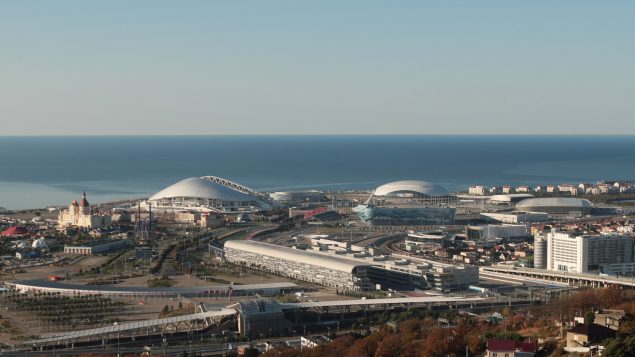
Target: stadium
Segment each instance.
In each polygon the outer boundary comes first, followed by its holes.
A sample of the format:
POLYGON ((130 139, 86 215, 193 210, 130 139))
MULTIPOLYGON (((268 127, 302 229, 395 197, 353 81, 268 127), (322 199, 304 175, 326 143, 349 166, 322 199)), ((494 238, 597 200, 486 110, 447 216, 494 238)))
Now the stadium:
POLYGON ((456 212, 456 198, 449 195, 448 191, 442 186, 424 181, 408 180, 391 182, 377 187, 371 194, 365 203, 354 208, 361 220, 374 225, 428 225, 453 224, 456 212))
POLYGON ((520 201, 516 205, 516 210, 524 212, 540 212, 555 215, 570 215, 583 216, 591 214, 592 204, 589 200, 577 198, 557 197, 550 197, 548 198, 532 198, 520 201))
POLYGON ((250 188, 219 177, 209 176, 188 178, 171 185, 153 195, 145 202, 145 206, 151 206, 153 210, 162 211, 187 210, 193 210, 205 212, 226 213, 234 213, 251 212, 269 209, 275 205, 274 201, 250 188))
POLYGON ((373 265, 341 257, 320 255, 312 252, 253 241, 229 240, 224 245, 225 258, 228 262, 239 265, 245 265, 252 268, 322 285, 329 286, 341 290, 351 291, 370 290, 374 287, 368 276, 368 268, 373 265))

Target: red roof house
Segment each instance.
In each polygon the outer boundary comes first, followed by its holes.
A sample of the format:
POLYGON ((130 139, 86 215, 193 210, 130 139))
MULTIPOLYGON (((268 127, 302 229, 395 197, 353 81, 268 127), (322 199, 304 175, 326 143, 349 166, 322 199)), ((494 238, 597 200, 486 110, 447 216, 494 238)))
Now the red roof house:
POLYGON ((525 342, 520 342, 513 340, 495 340, 491 339, 487 341, 487 347, 486 356, 489 357, 534 357, 537 350, 537 344, 535 341, 525 342))

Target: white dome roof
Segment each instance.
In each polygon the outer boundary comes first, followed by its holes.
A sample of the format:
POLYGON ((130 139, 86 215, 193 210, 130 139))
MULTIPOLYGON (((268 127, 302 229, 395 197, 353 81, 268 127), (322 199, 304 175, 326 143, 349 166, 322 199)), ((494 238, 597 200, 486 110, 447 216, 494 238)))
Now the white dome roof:
POLYGON ((404 181, 398 181, 387 183, 376 188, 374 192, 374 196, 382 196, 400 192, 413 192, 429 196, 448 196, 448 191, 440 185, 424 181, 410 180, 406 180, 404 181))
POLYGON ((256 201, 256 197, 233 189, 218 183, 199 177, 192 177, 180 181, 160 191, 151 197, 150 200, 157 200, 165 198, 190 197, 209 199, 213 199, 225 201, 243 202, 256 201))
POLYGON ((561 207, 584 208, 588 208, 592 207, 592 203, 586 199, 575 198, 561 197, 549 197, 547 198, 532 198, 523 200, 517 203, 516 207, 520 208, 543 207, 561 207))

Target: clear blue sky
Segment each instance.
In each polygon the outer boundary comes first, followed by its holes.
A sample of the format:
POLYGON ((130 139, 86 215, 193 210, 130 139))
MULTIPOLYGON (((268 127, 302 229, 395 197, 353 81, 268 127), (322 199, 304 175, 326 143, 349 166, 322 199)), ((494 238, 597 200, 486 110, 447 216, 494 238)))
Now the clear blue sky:
POLYGON ((487 134, 527 133, 574 134, 635 134, 635 2, 631 1, 338 1, 30 1, 0 1, 0 135, 163 134, 487 134))

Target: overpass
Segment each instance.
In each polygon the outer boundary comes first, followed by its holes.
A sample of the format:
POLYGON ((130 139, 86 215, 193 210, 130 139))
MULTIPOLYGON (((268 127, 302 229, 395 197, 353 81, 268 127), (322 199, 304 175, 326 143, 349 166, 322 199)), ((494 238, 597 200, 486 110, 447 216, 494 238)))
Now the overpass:
POLYGON ((231 308, 223 308, 214 310, 206 311, 197 313, 172 317, 127 323, 97 328, 59 333, 44 335, 40 339, 25 341, 25 345, 30 346, 40 346, 60 344, 70 345, 71 346, 80 341, 102 340, 108 340, 115 335, 118 339, 123 336, 126 338, 134 338, 134 336, 145 336, 168 333, 172 333, 203 330, 211 326, 218 325, 223 317, 230 316, 236 314, 236 310, 231 308))
POLYGON ((573 273, 529 268, 507 267, 500 267, 491 266, 487 267, 481 267, 480 270, 483 274, 494 273, 501 277, 506 276, 526 277, 527 278, 545 280, 570 286, 575 285, 579 286, 598 287, 603 287, 613 285, 618 285, 627 288, 635 289, 635 278, 630 278, 606 276, 606 277, 597 275, 573 273))
MULTIPOLYGON (((28 347, 64 346, 73 347, 78 344, 101 340, 103 344, 113 339, 133 339, 137 337, 184 332, 203 331, 212 326, 219 326, 223 318, 234 316, 240 319, 240 315, 248 312, 240 310, 240 302, 224 307, 219 307, 209 304, 200 304, 201 312, 186 315, 134 322, 96 328, 43 335, 41 338, 23 342, 28 347)), ((280 311, 301 311, 312 310, 321 314, 333 309, 341 311, 350 311, 356 309, 367 311, 378 309, 385 309, 391 306, 396 307, 404 307, 442 305, 448 304, 450 309, 454 306, 458 307, 469 308, 473 302, 485 300, 481 298, 471 298, 438 296, 428 297, 394 298, 380 299, 362 299, 293 303, 280 303, 273 299, 266 299, 267 309, 274 309, 280 311)), ((248 301, 258 301, 262 299, 248 301)))

